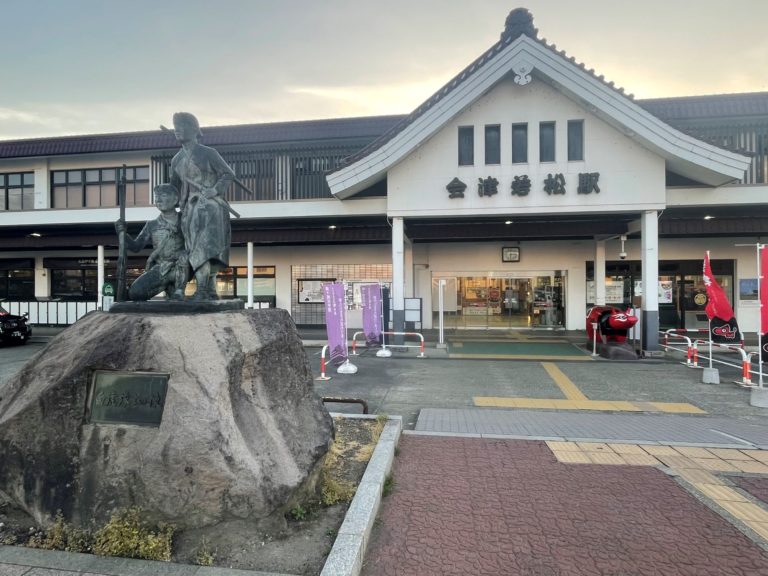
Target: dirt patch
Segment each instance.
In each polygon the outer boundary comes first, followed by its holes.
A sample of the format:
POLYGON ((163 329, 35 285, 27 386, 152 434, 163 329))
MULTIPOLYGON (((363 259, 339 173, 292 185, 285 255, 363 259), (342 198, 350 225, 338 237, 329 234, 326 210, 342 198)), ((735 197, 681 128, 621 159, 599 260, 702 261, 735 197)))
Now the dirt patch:
MULTIPOLYGON (((198 564, 306 576, 319 574, 334 541, 356 487, 359 483, 383 427, 384 420, 336 418, 334 422, 335 430, 335 441, 324 462, 321 478, 321 494, 307 501, 297 503, 285 517, 257 523, 239 520, 225 522, 211 527, 177 532, 174 537, 172 562, 186 564, 198 564)), ((0 503, 0 544, 25 545, 37 534, 38 542, 45 533, 25 514, 8 504, 0 503)))

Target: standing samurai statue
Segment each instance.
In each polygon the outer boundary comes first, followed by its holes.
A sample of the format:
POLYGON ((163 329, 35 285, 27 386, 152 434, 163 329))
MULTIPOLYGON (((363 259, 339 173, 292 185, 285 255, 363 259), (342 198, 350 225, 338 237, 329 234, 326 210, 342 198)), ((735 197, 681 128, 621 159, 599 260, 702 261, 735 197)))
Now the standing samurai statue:
POLYGON ((191 269, 198 287, 192 298, 196 300, 218 300, 215 279, 218 271, 228 266, 231 237, 230 212, 234 213, 225 199, 225 193, 236 178, 233 171, 215 149, 197 143, 201 133, 198 121, 194 115, 181 111, 173 116, 174 133, 182 148, 173 158, 171 164, 171 183, 180 190, 181 228, 191 269))

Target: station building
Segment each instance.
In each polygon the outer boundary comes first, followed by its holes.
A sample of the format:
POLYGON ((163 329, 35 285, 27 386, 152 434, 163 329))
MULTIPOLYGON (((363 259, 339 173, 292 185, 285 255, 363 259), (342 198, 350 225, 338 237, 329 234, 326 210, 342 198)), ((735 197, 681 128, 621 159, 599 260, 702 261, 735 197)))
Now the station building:
MULTIPOLYGON (((711 252, 713 271, 733 303, 742 331, 758 331, 756 244, 768 237, 768 92, 638 100, 539 37, 527 10, 514 10, 507 19, 500 39, 409 115, 213 127, 203 127, 203 143, 217 149, 252 193, 233 185, 226 197, 241 216, 232 220, 231 267, 219 274, 219 295, 246 299, 250 279, 255 303, 288 309, 298 325, 323 325, 324 315, 320 286, 326 281, 346 281, 350 327, 360 326, 360 284, 378 281, 390 288, 392 325, 396 330, 433 328, 437 323, 438 288, 443 286, 446 326, 462 329, 584 329, 586 308, 596 303, 636 307, 641 315, 643 349, 656 349, 659 329, 706 327, 702 262, 706 249, 711 252)), ((115 278, 118 168, 126 167, 126 218, 133 236, 158 213, 152 205, 153 186, 168 181, 169 162, 179 147, 172 133, 157 131, 0 141, 0 300, 29 312, 34 323, 66 323, 101 304, 101 285, 115 278)), ((149 250, 129 258, 129 278, 141 274, 149 250)))

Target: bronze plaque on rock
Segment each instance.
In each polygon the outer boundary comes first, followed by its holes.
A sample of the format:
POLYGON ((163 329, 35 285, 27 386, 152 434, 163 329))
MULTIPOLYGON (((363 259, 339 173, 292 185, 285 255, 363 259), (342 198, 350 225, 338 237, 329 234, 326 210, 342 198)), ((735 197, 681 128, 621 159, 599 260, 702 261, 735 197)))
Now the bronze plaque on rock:
POLYGON ((159 427, 162 418, 165 402, 169 374, 148 372, 129 372, 97 370, 94 374, 89 395, 87 422, 102 424, 127 424, 159 427))

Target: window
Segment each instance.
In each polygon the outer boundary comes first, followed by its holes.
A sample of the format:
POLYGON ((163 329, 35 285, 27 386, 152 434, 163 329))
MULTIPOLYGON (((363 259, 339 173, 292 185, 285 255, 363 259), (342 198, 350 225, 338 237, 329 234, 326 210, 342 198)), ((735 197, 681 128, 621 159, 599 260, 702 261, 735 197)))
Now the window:
POLYGON ((527 123, 512 124, 512 163, 528 163, 528 127, 527 123))
POLYGON ((569 120, 567 125, 568 129, 568 161, 580 161, 584 160, 584 125, 583 120, 569 120))
POLYGON ((13 211, 30 210, 34 209, 34 172, 28 172, 26 173, 16 173, 0 174, 0 211, 13 211))
POLYGON ((485 125, 485 164, 500 164, 500 125, 485 125))
MULTIPOLYGON (((57 208, 110 207, 118 206, 117 189, 118 168, 103 168, 99 169, 87 169, 52 171, 52 207, 57 208)), ((151 202, 149 191, 149 166, 144 166, 126 168, 126 206, 149 206, 151 202)))
POLYGON ((539 158, 540 162, 555 162, 555 122, 541 122, 539 126, 539 158))
POLYGON ((468 166, 474 164, 474 126, 466 126, 464 127, 459 127, 458 140, 458 160, 460 166, 468 166))
MULTIPOLYGON (((230 267, 222 270, 218 273, 216 281, 218 295, 223 298, 239 298, 247 301, 248 293, 248 267, 230 267)), ((253 266, 253 296, 254 302, 267 302, 271 307, 275 307, 276 301, 275 266, 253 266)))

